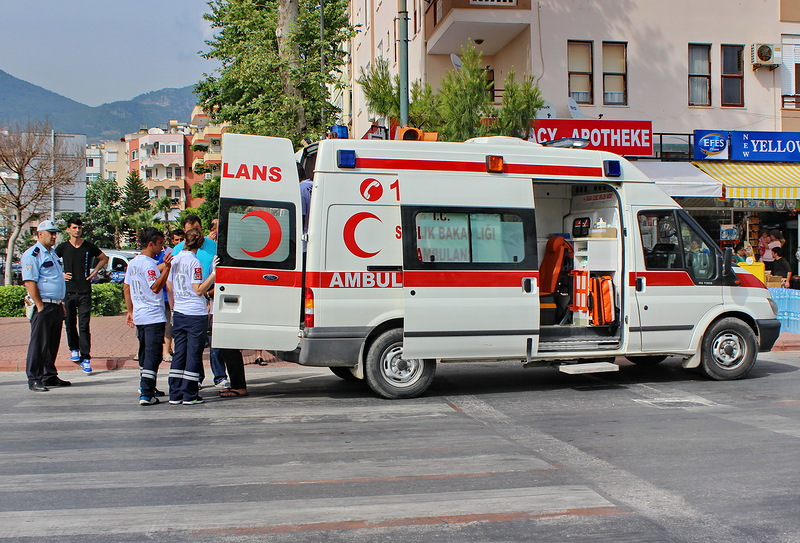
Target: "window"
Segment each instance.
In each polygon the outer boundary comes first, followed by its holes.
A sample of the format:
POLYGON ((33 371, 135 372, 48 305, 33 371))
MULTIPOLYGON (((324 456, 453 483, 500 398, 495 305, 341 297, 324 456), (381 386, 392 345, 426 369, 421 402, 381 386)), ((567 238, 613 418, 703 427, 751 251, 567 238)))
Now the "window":
POLYGON ((506 263, 521 263, 525 258, 525 240, 522 218, 516 214, 500 213, 480 213, 422 212, 415 215, 415 225, 418 233, 417 246, 417 257, 421 262, 506 263))
POLYGON ((134 160, 138 160, 138 149, 135 149, 131 151, 131 160, 136 161, 134 160))
POLYGON ((111 150, 106 152, 106 161, 109 162, 113 162, 117 161, 117 151, 115 150, 111 151, 111 150))
POLYGON ((158 149, 159 153, 170 153, 174 154, 182 152, 181 146, 177 143, 159 143, 159 147, 158 149))
POLYGON ((176 198, 180 198, 181 196, 181 190, 179 189, 175 189, 174 192, 174 197, 176 198))
POLYGON ((688 61, 689 67, 688 74, 689 96, 689 106, 711 106, 711 86, 710 45, 689 44, 689 57, 688 61))
POLYGON ((115 171, 109 171, 111 170, 107 171, 107 178, 111 180, 116 180, 117 178, 117 172, 115 171))
POLYGON ((181 178, 182 170, 180 167, 176 167, 175 166, 174 171, 175 178, 181 178))
POLYGON ((173 176, 173 168, 171 167, 166 167, 166 178, 171 179, 173 176))
POLYGON ((86 162, 86 166, 89 167, 94 167, 94 159, 92 158, 87 158, 86 162))
POLYGON ((607 105, 627 105, 627 65, 626 52, 627 44, 623 43, 616 43, 604 42, 603 47, 603 103, 607 105))
POLYGON ((294 229, 295 219, 295 210, 293 205, 282 202, 265 202, 240 199, 223 199, 220 203, 220 231, 226 232, 226 237, 219 239, 218 252, 222 265, 237 265, 247 267, 268 267, 280 269, 295 269, 295 248, 296 242, 294 229))
POLYGON ((145 178, 148 179, 152 179, 153 175, 153 173, 152 169, 146 169, 145 172, 145 178))
POLYGON ((639 212, 638 219, 645 255, 645 265, 648 270, 686 270, 696 282, 708 282, 716 277, 716 250, 701 233, 701 229, 681 214, 677 217, 674 211, 655 211, 651 212, 639 212))
POLYGON ((576 103, 589 104, 593 104, 593 75, 592 42, 568 41, 568 75, 569 95, 576 103))
POLYGON ((165 189, 166 194, 166 197, 172 197, 172 190, 170 189, 165 189))
POLYGON ((743 86, 743 46, 735 45, 722 45, 721 49, 722 55, 722 67, 721 82, 722 92, 721 105, 724 107, 744 107, 743 86))

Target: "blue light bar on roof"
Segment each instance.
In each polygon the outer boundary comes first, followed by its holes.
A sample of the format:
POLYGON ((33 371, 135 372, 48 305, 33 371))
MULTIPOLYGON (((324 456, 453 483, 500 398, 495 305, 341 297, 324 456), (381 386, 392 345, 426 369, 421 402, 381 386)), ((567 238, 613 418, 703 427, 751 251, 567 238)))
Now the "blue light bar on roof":
POLYGON ((337 162, 339 168, 349 168, 351 169, 356 167, 356 154, 355 150, 347 150, 341 149, 337 151, 337 162))
POLYGON ((604 173, 606 177, 621 177, 621 165, 620 161, 616 160, 604 160, 603 164, 604 166, 604 173))

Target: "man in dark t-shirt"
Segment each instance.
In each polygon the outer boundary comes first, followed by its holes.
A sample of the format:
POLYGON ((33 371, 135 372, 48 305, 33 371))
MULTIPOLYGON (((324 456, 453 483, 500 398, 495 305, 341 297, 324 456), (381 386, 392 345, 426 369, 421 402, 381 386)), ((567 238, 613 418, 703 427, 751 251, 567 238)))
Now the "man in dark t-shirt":
POLYGON ((108 257, 96 246, 82 238, 82 222, 77 216, 68 220, 67 231, 69 239, 56 247, 56 254, 62 259, 66 284, 66 297, 64 301, 66 334, 72 361, 80 365, 85 373, 91 373, 91 348, 90 317, 92 306, 92 280, 108 261, 108 257), (91 263, 97 257, 97 264, 92 268, 91 263))
POLYGON ((788 286, 792 276, 792 269, 790 265, 782 255, 782 251, 780 247, 772 248, 773 259, 772 275, 786 278, 785 286, 788 286))

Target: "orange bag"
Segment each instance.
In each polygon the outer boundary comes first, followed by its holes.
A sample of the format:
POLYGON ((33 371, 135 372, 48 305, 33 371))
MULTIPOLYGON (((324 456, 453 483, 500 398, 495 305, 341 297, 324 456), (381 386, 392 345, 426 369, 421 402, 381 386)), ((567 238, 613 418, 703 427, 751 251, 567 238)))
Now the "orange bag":
POLYGON ((611 277, 607 276, 591 277, 591 291, 592 305, 591 310, 592 324, 595 326, 606 325, 614 322, 615 318, 614 306, 613 285, 611 277))

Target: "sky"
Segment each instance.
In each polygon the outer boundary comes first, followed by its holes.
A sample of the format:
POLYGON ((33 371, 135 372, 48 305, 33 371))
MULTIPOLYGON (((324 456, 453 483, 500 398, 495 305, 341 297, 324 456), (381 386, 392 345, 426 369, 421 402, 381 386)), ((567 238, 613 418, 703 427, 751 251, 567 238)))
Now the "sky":
POLYGON ((201 15, 209 10, 205 0, 0 0, 0 15, 2 22, 0 49, 0 69, 16 77, 90 106, 132 98, 143 93, 169 87, 182 87, 196 83, 218 66, 216 62, 205 60, 197 52, 208 49, 203 40, 211 38, 213 31, 201 15))

